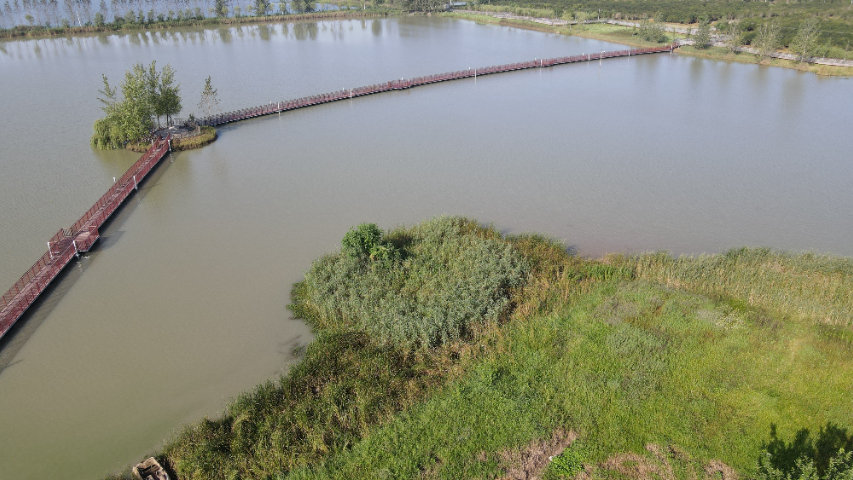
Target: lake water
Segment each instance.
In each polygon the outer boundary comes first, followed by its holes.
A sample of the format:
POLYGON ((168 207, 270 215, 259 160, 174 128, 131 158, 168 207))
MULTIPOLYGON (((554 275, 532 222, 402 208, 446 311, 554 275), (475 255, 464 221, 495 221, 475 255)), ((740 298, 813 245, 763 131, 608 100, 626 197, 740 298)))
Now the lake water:
MULTIPOLYGON (((103 233, 101 245, 70 267, 55 288, 0 344, 0 477, 14 479, 93 479, 142 458, 182 425, 221 411, 229 398, 285 370, 295 347, 311 340, 310 331, 286 312, 289 290, 316 257, 334 249, 349 226, 368 221, 387 229, 442 214, 470 216, 509 232, 537 231, 552 236, 585 255, 667 249, 675 253, 713 252, 746 245, 853 255, 853 134, 853 80, 665 54, 482 77, 340 102, 223 127, 218 142, 197 151, 177 153, 158 168, 103 233)), ((37 40, 0 43, 0 143, 0 290, 5 290, 44 252, 49 237, 78 218, 138 156, 129 152, 94 152, 87 143, 99 111, 95 98, 104 73, 116 84, 134 62, 172 64, 182 88, 186 115, 196 109, 204 79, 210 75, 225 110, 401 78, 531 59, 619 49, 616 44, 441 18, 407 17, 37 40)))

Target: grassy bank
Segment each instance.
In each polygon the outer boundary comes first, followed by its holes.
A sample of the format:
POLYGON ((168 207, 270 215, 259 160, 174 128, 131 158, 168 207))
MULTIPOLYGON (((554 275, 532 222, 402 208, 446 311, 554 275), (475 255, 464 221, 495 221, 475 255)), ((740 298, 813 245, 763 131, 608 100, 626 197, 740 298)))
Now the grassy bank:
POLYGON ((178 151, 200 148, 209 144, 216 140, 217 136, 217 132, 215 128, 210 126, 202 126, 200 134, 192 137, 174 140, 172 142, 172 149, 178 151))
POLYGON ((293 290, 291 310, 312 325, 319 336, 290 373, 239 397, 219 419, 206 419, 186 429, 167 444, 160 457, 178 479, 261 478, 580 478, 688 480, 753 476, 772 428, 781 442, 804 428, 816 433, 826 424, 853 426, 853 398, 847 393, 853 378, 853 261, 810 254, 793 255, 762 249, 739 249, 719 255, 675 258, 664 253, 586 260, 568 254, 563 247, 538 236, 506 236, 468 220, 443 218, 383 234, 374 228, 353 229, 343 241, 341 252, 319 258, 293 290))
POLYGON ((813 64, 782 59, 772 58, 762 58, 761 56, 743 52, 732 53, 729 49, 722 47, 711 47, 704 49, 699 49, 692 46, 682 46, 677 51, 678 53, 702 58, 753 64, 759 64, 769 66, 787 68, 816 74, 826 76, 849 76, 853 75, 853 67, 843 67, 813 64))
MULTIPOLYGON (((215 128, 210 126, 202 126, 200 134, 186 138, 172 140, 171 148, 175 151, 181 151, 199 148, 208 145, 217 139, 217 132, 215 128)), ((151 147, 151 143, 145 142, 133 142, 127 144, 124 148, 139 153, 145 153, 151 147)))
MULTIPOLYGON (((486 14, 481 15, 477 14, 451 12, 443 14, 450 17, 471 20, 479 23, 509 26, 551 33, 570 35, 622 44, 640 48, 661 45, 661 44, 644 40, 638 36, 635 28, 606 24, 592 24, 568 26, 554 26, 523 20, 495 18, 486 14)), ((780 59, 770 58, 765 58, 749 53, 732 53, 729 49, 721 47, 712 47, 705 49, 699 49, 692 46, 684 46, 675 50, 679 54, 718 60, 757 64, 793 69, 828 76, 853 76, 853 67, 841 67, 811 64, 780 59)), ((683 35, 669 33, 670 38, 683 38, 683 35)))
MULTIPOLYGON (((741 251, 727 269, 716 269, 728 256, 659 261, 666 265, 678 263, 677 275, 697 279, 690 289, 702 290, 720 280, 723 286, 710 297, 649 281, 649 256, 625 260, 613 274, 574 283, 575 272, 552 284, 552 307, 512 322, 484 342, 489 348, 471 363, 465 374, 435 395, 375 431, 356 446, 316 466, 299 470, 287 478, 416 478, 428 471, 427 478, 502 478, 520 468, 531 474, 559 477, 547 467, 559 431, 572 431, 579 441, 569 449, 585 466, 585 476, 592 478, 715 478, 717 473, 734 471, 751 476, 773 424, 781 436, 791 439, 802 426, 816 432, 828 422, 850 426, 853 401, 847 392, 853 373, 849 342, 825 334, 823 316, 792 305, 836 296, 834 287, 825 292, 825 283, 810 284, 802 278, 820 274, 836 260, 741 251), (739 299, 748 284, 758 290, 800 291, 791 304, 778 304, 772 313, 739 299), (791 269, 782 273, 772 270, 774 263, 791 269), (643 264, 643 273, 625 274, 643 264)), ((840 280, 849 292, 853 276, 826 272, 840 280)), ((837 298, 836 304, 852 307, 850 299, 837 298)), ((765 303, 756 295, 756 306, 765 303)))

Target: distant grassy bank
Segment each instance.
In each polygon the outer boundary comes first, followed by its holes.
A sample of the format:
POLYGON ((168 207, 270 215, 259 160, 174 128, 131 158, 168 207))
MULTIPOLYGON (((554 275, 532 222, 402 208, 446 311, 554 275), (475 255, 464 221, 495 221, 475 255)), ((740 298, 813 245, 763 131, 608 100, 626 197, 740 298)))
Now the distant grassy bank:
POLYGON ((562 246, 537 235, 505 236, 467 219, 441 218, 384 233, 367 224, 353 230, 343 239, 341 252, 319 258, 293 290, 291 310, 314 327, 318 339, 305 350, 303 361, 285 375, 237 398, 220 418, 201 421, 175 436, 158 456, 179 479, 434 478, 474 478, 731 479, 735 473, 752 477, 772 430, 782 444, 804 428, 816 434, 825 425, 853 426, 853 356, 853 260, 809 254, 787 254, 764 249, 737 249, 718 255, 676 258, 666 254, 616 255, 593 261, 568 254, 562 246))
MULTIPOLYGON (((637 33, 637 29, 630 27, 600 23, 567 26, 557 25, 553 26, 526 20, 496 18, 485 13, 479 14, 449 12, 442 14, 450 17, 471 20, 479 23, 500 25, 552 33, 577 36, 627 45, 641 48, 661 45, 662 44, 643 40, 637 33)), ((781 59, 765 58, 749 53, 732 53, 729 49, 721 47, 710 47, 706 49, 701 49, 690 46, 686 46, 676 49, 677 53, 696 57, 744 63, 759 64, 805 71, 827 76, 853 76, 853 67, 842 67, 810 64, 781 59)), ((686 35, 668 33, 670 39, 683 38, 686 35)), ((679 25, 686 28, 691 25, 679 25)))

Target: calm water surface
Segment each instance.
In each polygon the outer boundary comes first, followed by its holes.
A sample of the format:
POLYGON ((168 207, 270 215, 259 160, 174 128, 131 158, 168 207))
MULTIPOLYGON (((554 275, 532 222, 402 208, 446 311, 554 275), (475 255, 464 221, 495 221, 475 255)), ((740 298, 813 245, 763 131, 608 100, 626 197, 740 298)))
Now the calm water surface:
MULTIPOLYGON (((679 253, 715 252, 734 246, 759 245, 853 255, 853 166, 850 161, 853 82, 784 70, 661 55, 490 76, 347 101, 224 127, 217 142, 199 151, 179 153, 161 166, 104 232, 101 246, 71 266, 58 286, 0 346, 0 478, 96 478, 150 453, 180 425, 220 411, 230 397, 284 370, 295 346, 310 341, 310 331, 286 312, 289 288, 319 255, 333 249, 349 226, 369 220, 388 228, 442 214, 469 215, 512 232, 535 231, 550 235, 586 254, 664 249, 679 253)), ((94 99, 103 73, 115 81, 135 62, 170 64, 177 70, 187 113, 194 111, 204 79, 211 74, 225 110, 393 79, 522 60, 620 48, 600 42, 435 17, 329 22, 0 43, 0 92, 0 137, 0 290, 5 290, 43 252, 49 236, 81 215, 137 157, 129 152, 95 152, 85 143, 100 112, 94 99)))

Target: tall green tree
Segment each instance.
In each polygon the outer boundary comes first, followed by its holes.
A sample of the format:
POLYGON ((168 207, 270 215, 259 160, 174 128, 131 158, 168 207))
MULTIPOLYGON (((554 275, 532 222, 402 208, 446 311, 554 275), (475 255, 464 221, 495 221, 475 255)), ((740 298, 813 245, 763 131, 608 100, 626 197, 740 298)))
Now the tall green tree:
POLYGON ((227 17, 229 9, 229 0, 214 0, 214 6, 213 8, 215 16, 220 17, 227 17))
POLYGON ((180 93, 180 85, 175 82, 175 71, 168 63, 160 74, 160 80, 158 85, 157 94, 155 105, 155 114, 158 116, 165 116, 167 125, 171 125, 173 116, 179 114, 182 109, 180 93))
POLYGON ((168 65, 159 73, 156 68, 156 62, 152 62, 148 67, 138 63, 125 73, 124 79, 120 86, 121 100, 117 94, 118 89, 110 85, 107 77, 103 75, 103 87, 98 98, 106 115, 95 122, 91 144, 98 148, 121 148, 127 143, 141 140, 150 135, 154 125, 154 117, 166 116, 168 124, 171 116, 181 112, 181 100, 179 94, 179 86, 175 82, 173 69, 168 65))
POLYGON ((256 15, 260 16, 264 16, 268 14, 270 10, 271 5, 269 0, 255 0, 255 9, 256 15))
POLYGON ((704 49, 709 47, 711 42, 711 35, 710 24, 706 21, 702 21, 699 25, 698 30, 694 37, 695 45, 696 48, 704 49))
POLYGON ((793 41, 790 46, 793 51, 799 55, 801 60, 805 62, 805 59, 814 55, 816 50, 818 38, 820 34, 818 18, 809 18, 801 24, 793 41))
POLYGON ((758 49, 760 57, 767 57, 770 53, 774 52, 779 48, 781 36, 781 28, 778 21, 775 21, 763 24, 758 28, 754 43, 755 47, 758 49))
POLYGON ((725 43, 727 47, 730 51, 735 52, 743 43, 743 31, 739 21, 734 20, 727 23, 724 35, 725 43))

